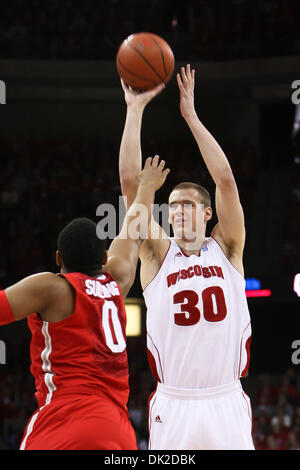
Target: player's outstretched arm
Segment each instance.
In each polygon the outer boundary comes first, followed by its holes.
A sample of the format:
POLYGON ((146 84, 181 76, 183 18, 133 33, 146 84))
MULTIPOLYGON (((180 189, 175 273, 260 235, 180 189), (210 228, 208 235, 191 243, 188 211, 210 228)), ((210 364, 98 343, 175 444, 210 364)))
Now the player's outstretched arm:
POLYGON ((59 304, 66 305, 66 295, 70 296, 71 301, 73 300, 70 288, 67 283, 61 281, 61 278, 54 274, 45 272, 36 274, 29 276, 0 292, 0 325, 6 324, 26 318, 31 314, 38 312, 44 320, 49 321, 54 320, 48 317, 48 312, 54 309, 59 304))
POLYGON ((144 110, 148 103, 164 89, 164 84, 158 86, 152 90, 141 93, 134 92, 127 87, 121 78, 121 84, 124 92, 124 96, 127 108, 126 113, 126 118, 120 146, 119 157, 119 174, 122 193, 127 210, 136 197, 138 186, 138 182, 136 178, 139 174, 142 168, 141 135, 141 129, 144 110))
POLYGON ((104 269, 112 274, 114 278, 118 283, 125 298, 134 282, 139 254, 140 245, 143 240, 148 238, 149 225, 152 215, 152 206, 154 202, 155 192, 163 185, 170 170, 165 168, 165 163, 163 160, 159 162, 159 156, 152 158, 148 158, 142 171, 138 176, 138 185, 136 195, 134 200, 127 212, 119 235, 112 243, 108 251, 108 260, 104 269))
POLYGON ((177 81, 180 93, 180 110, 182 115, 190 129, 198 145, 201 154, 209 172, 216 185, 216 210, 218 218, 218 223, 214 229, 212 235, 225 248, 227 252, 241 258, 244 246, 245 238, 244 216, 235 180, 229 163, 222 149, 214 138, 201 122, 196 112, 194 104, 195 72, 188 63, 187 68, 181 67, 181 73, 177 75, 177 81))
MULTIPOLYGON (((121 83, 124 93, 125 101, 127 106, 126 119, 121 141, 119 156, 119 172, 121 189, 127 211, 136 197, 138 186, 137 176, 140 172, 142 167, 141 134, 142 119, 145 107, 164 89, 165 85, 161 84, 152 90, 141 93, 137 93, 131 90, 125 85, 121 78, 121 83)), ((159 264, 163 260, 169 245, 168 237, 158 223, 151 217, 151 227, 149 231, 149 239, 144 241, 139 252, 141 260, 150 257, 152 260, 153 256, 159 264), (155 238, 151 239, 151 234, 156 234, 155 238)))

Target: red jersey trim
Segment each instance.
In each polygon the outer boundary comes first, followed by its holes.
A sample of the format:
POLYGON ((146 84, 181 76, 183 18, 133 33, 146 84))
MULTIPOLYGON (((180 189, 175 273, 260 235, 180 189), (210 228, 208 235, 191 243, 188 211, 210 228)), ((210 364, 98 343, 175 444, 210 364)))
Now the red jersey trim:
POLYGON ((245 282, 245 278, 242 275, 237 269, 238 268, 235 268, 226 255, 222 247, 221 246, 214 237, 211 236, 210 238, 216 243, 223 254, 225 258, 231 267, 237 272, 241 279, 245 282))
POLYGON ((16 320, 7 298, 6 292, 2 289, 0 292, 0 325, 3 325, 11 323, 15 321, 16 320))
POLYGON ((251 335, 247 340, 245 345, 247 356, 247 361, 244 369, 241 374, 241 377, 245 377, 247 375, 250 363, 250 352, 251 338, 252 340, 251 335))
POLYGON ((187 258, 188 258, 194 255, 195 256, 199 258, 201 257, 201 252, 202 248, 200 251, 199 255, 195 254, 197 253, 192 253, 189 255, 186 253, 185 252, 179 245, 175 242, 179 248, 182 254, 187 258))

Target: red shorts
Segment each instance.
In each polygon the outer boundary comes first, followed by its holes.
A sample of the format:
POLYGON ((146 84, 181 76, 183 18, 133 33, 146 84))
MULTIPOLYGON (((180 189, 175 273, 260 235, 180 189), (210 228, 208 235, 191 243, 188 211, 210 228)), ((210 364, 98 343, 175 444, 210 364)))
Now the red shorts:
POLYGON ((22 450, 137 450, 135 432, 125 412, 111 401, 97 396, 85 395, 70 395, 59 397, 42 407, 33 414, 27 425, 20 448, 22 450))

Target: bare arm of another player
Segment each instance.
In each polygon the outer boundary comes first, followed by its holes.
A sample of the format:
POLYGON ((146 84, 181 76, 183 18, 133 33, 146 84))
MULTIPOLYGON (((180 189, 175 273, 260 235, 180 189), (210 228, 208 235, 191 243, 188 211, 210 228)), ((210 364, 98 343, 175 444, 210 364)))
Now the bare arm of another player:
MULTIPOLYGON (((122 79, 121 82, 127 107, 125 124, 122 136, 119 155, 119 171, 121 188, 127 210, 130 207, 136 195, 138 184, 136 177, 141 170, 142 162, 141 139, 141 130, 143 114, 146 106, 150 101, 162 91, 165 85, 160 85, 152 90, 142 93, 138 93, 131 91, 124 83, 122 79)), ((160 263, 164 258, 166 252, 169 246, 169 241, 167 236, 159 225, 151 217, 151 224, 149 232, 158 236, 153 240, 149 239, 144 241, 141 247, 140 254, 141 259, 151 259, 153 264, 158 264, 154 269, 159 268, 160 263)))
POLYGON ((155 156, 146 160, 144 168, 138 177, 138 186, 136 195, 126 214, 120 234, 112 243, 108 251, 108 260, 104 269, 111 273, 120 286, 120 287, 125 298, 134 282, 140 247, 142 240, 148 236, 148 229, 151 217, 155 193, 163 184, 170 169, 164 169, 165 164, 162 160, 159 164, 159 157, 155 156))
POLYGON ((127 106, 126 113, 126 119, 120 146, 119 159, 119 171, 122 193, 127 210, 135 199, 138 187, 138 182, 137 177, 141 171, 142 167, 142 155, 140 141, 141 129, 144 110, 147 105, 155 96, 161 92, 165 85, 160 85, 152 90, 142 93, 137 93, 131 90, 125 85, 121 78, 121 83, 124 93, 125 101, 127 106))
POLYGON ((200 120, 195 110, 194 101, 195 71, 190 69, 190 64, 186 68, 182 67, 181 74, 177 74, 177 81, 180 92, 180 110, 196 141, 204 161, 209 172, 216 185, 216 210, 218 219, 218 223, 213 230, 212 235, 222 247, 228 256, 237 266, 242 272, 242 256, 245 240, 245 230, 243 210, 240 201, 237 186, 229 163, 222 149, 200 120))
POLYGON ((45 272, 32 275, 27 277, 0 292, 0 325, 9 322, 4 320, 8 318, 9 311, 11 311, 11 321, 16 320, 21 320, 38 311, 44 321, 57 321, 70 314, 69 309, 74 302, 72 289, 68 283, 62 282, 60 277, 50 272, 45 272), (51 311, 51 317, 48 316, 51 311))

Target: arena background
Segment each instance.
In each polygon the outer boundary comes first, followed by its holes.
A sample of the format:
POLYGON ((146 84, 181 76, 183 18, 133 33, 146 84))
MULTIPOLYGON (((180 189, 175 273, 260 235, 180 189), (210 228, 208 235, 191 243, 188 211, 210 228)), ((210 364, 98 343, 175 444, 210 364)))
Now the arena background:
MULTIPOLYGON (((246 278, 259 280, 261 289, 270 289, 271 296, 248 298, 253 330, 249 376, 242 381, 251 399, 254 419, 253 433, 257 449, 300 449, 300 375, 295 341, 300 345, 299 298, 293 287, 295 275, 300 272, 299 229, 300 185, 300 151, 297 130, 297 94, 293 85, 300 77, 299 1, 279 0, 191 1, 104 1, 12 0, 0 10, 0 79, 6 83, 6 106, 1 108, 0 142, 0 208, 1 230, 0 283, 2 289, 32 273, 48 270, 55 272, 56 236, 61 227, 73 217, 88 216, 97 221, 96 210, 101 202, 112 203, 118 208, 119 197, 118 156, 126 109, 115 64, 116 53, 121 42, 131 33, 148 30, 164 37, 172 47, 176 62, 174 76, 164 91, 146 109, 143 122, 142 143, 144 157, 158 153, 172 170, 166 185, 157 193, 157 202, 166 202, 168 193, 176 183, 186 180, 198 182, 214 193, 214 188, 189 131, 179 112, 179 98, 175 75, 182 65, 189 63, 196 69, 195 101, 199 116, 224 149, 234 171, 246 217, 247 238, 244 259, 246 278)), ((5 345, 5 363, 0 364, 0 449, 17 450, 26 421, 36 407, 32 377, 29 371, 29 334, 26 321, 0 328, 0 339, 5 345)), ((147 400, 155 385, 147 363, 145 343, 145 311, 142 303, 142 330, 140 336, 128 338, 131 392, 129 406, 140 449, 147 448, 147 400)), ((143 299, 138 277, 128 297, 143 299)))

